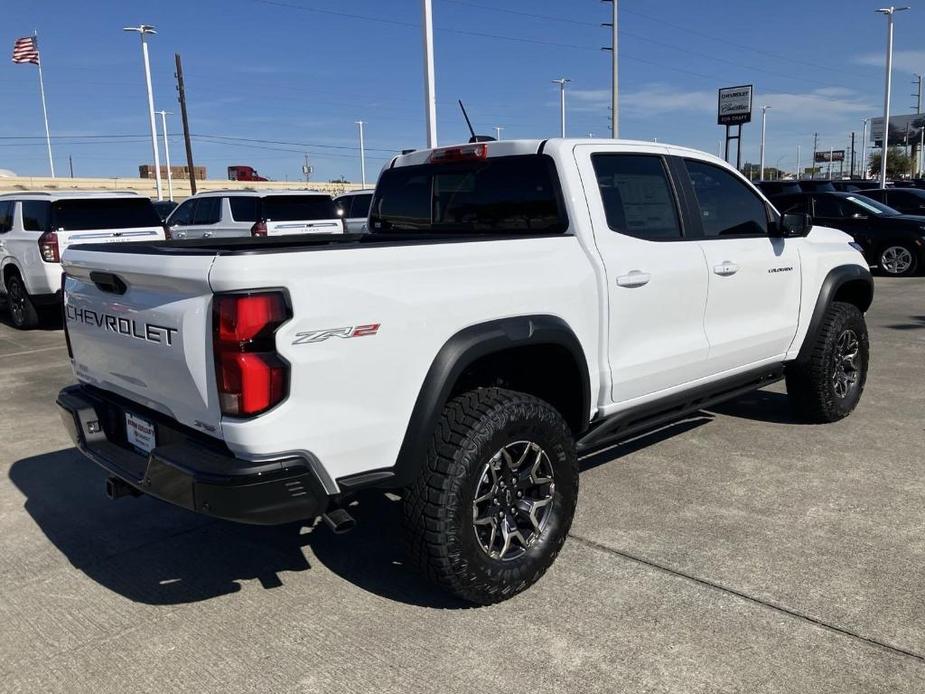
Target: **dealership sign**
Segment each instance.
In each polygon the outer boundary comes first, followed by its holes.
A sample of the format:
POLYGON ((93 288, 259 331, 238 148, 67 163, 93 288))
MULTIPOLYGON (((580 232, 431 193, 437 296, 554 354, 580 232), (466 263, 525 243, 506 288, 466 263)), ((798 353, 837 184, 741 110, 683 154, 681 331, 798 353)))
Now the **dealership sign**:
POLYGON ((718 96, 718 125, 733 125, 751 122, 752 100, 753 85, 743 85, 719 89, 718 96))
POLYGON ((828 151, 817 151, 815 154, 815 163, 836 162, 843 162, 845 159, 845 150, 830 150, 828 151))

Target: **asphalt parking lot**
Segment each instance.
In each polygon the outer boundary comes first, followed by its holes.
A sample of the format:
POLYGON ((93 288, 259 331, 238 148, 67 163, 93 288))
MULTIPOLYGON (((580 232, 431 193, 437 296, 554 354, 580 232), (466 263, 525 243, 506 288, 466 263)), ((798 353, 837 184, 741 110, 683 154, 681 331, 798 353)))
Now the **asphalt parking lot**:
POLYGON ((379 495, 363 499, 353 533, 335 537, 325 528, 257 528, 212 521, 146 498, 109 501, 104 494, 104 474, 72 449, 53 402, 58 389, 72 380, 60 329, 20 333, 0 323, 0 691, 91 691, 522 692, 920 692, 925 690, 925 387, 925 279, 879 280, 869 321, 873 354, 867 389, 857 413, 836 425, 810 426, 792 422, 780 384, 584 461, 579 507, 570 540, 552 570, 537 586, 503 605, 474 609, 449 599, 403 565, 396 501, 379 495))

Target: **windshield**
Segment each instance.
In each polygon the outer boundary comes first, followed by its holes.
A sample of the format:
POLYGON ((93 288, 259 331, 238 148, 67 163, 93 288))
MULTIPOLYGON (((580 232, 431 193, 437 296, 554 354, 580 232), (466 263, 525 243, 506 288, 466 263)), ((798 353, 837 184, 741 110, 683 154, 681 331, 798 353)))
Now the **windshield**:
POLYGON ((63 200, 55 202, 52 207, 53 228, 64 231, 122 229, 144 227, 159 227, 162 223, 150 199, 140 198, 81 199, 63 200))
POLYGON ((370 230, 374 232, 390 232, 413 231, 447 233, 560 233, 567 229, 568 223, 560 197, 555 167, 551 159, 544 155, 524 155, 399 167, 386 170, 380 177, 370 211, 370 230))
POLYGON ((333 201, 330 197, 323 195, 291 195, 289 196, 268 196, 263 198, 261 202, 262 217, 267 221, 302 221, 326 219, 336 219, 337 215, 333 201))
POLYGON ((850 195, 845 198, 856 205, 861 206, 865 212, 880 216, 892 216, 900 214, 898 211, 886 205, 867 197, 858 195, 850 195))

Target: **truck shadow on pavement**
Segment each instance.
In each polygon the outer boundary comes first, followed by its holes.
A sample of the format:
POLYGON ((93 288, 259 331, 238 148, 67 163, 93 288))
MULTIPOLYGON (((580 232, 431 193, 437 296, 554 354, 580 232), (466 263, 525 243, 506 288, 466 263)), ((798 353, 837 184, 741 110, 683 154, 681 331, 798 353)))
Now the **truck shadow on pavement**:
MULTIPOLYGON (((358 522, 354 531, 337 537, 320 521, 310 528, 299 524, 271 527, 249 526, 200 516, 149 497, 109 500, 104 493, 106 473, 71 448, 18 460, 10 469, 9 478, 25 497, 25 510, 71 565, 102 586, 133 601, 157 606, 190 603, 238 592, 246 582, 257 581, 265 589, 276 589, 290 583, 310 601, 313 591, 331 588, 321 567, 316 578, 295 577, 316 563, 362 590, 403 603, 440 609, 455 609, 472 607, 443 592, 406 564, 401 525, 401 501, 395 496, 371 491, 360 496, 350 510, 358 522)), ((714 415, 703 412, 621 444, 589 452, 579 463, 583 472, 713 421, 714 415)), ((772 422, 783 421, 780 409, 787 396, 763 391, 740 398, 714 411, 772 422)))
POLYGON ((421 575, 406 566, 401 541, 400 503, 382 494, 367 494, 352 511, 359 524, 351 533, 335 537, 322 522, 309 529, 299 524, 271 527, 250 526, 206 518, 148 497, 109 500, 104 493, 105 474, 73 448, 19 460, 10 469, 9 478, 25 496, 25 509, 48 538, 75 568, 106 588, 136 602, 155 605, 170 605, 196 602, 240 591, 245 582, 257 580, 264 589, 275 589, 292 582, 311 601, 312 581, 291 576, 312 568, 313 561, 364 590, 397 601, 434 608, 450 609, 468 606, 427 583, 421 575))

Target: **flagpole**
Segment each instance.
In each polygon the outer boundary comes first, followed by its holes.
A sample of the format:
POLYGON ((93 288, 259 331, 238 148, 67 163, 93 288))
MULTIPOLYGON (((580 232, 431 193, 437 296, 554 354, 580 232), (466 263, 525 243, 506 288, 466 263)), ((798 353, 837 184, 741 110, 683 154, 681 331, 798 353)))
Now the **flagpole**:
POLYGON ((41 55, 38 49, 37 30, 34 30, 33 37, 35 45, 36 51, 39 55, 38 64, 37 63, 40 85, 41 98, 43 111, 47 147, 51 177, 55 179, 55 174, 50 137, 44 86, 41 55))

